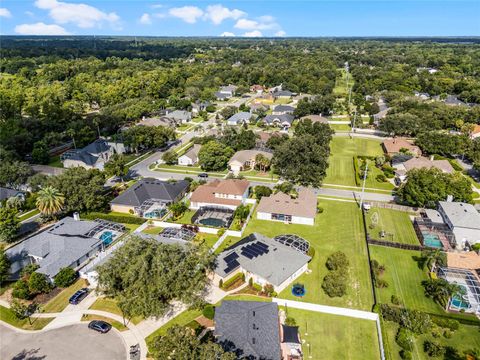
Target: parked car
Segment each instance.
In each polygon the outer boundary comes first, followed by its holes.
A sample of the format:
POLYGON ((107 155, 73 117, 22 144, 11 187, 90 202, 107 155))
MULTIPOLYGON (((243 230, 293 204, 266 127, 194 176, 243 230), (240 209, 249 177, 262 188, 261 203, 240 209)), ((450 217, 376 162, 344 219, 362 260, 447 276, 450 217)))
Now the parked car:
POLYGON ((93 320, 88 324, 88 328, 97 331, 101 333, 107 333, 112 327, 112 325, 104 321, 100 320, 93 320))
POLYGON ((88 292, 89 292, 87 288, 82 288, 76 292, 70 297, 69 302, 70 304, 75 305, 79 304, 88 294, 88 292))
POLYGON ((206 173, 202 173, 198 174, 198 177, 202 179, 204 179, 208 178, 208 174, 206 173))

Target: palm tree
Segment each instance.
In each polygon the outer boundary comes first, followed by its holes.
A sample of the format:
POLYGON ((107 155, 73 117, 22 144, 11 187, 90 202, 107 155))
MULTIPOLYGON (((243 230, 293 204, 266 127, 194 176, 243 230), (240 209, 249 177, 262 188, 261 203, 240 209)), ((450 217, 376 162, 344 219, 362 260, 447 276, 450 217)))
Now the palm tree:
POLYGON ((426 296, 431 298, 440 305, 445 308, 447 305, 450 298, 455 295, 462 295, 464 292, 463 288, 456 284, 450 283, 444 279, 429 279, 421 282, 424 287, 425 293, 426 296))
POLYGON ((56 189, 50 186, 48 186, 38 191, 38 196, 36 202, 37 208, 43 213, 47 215, 53 215, 61 211, 63 207, 65 199, 63 195, 56 189))

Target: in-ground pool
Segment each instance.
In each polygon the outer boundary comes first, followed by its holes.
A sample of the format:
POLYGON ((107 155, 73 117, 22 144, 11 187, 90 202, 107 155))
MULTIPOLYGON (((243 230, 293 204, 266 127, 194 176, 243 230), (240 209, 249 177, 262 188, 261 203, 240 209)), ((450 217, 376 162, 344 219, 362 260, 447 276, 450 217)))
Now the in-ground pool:
POLYGON ((292 287, 292 295, 299 297, 300 297, 304 296, 306 292, 305 288, 303 284, 294 284, 292 287))
POLYGON ((198 220, 198 222, 203 225, 215 227, 227 227, 228 225, 224 220, 216 218, 205 218, 198 220))
POLYGON ((455 310, 468 310, 470 307, 470 305, 468 301, 463 299, 461 296, 460 296, 454 295, 456 296, 453 296, 449 307, 455 310))
POLYGON ((429 247, 436 248, 443 248, 443 245, 439 238, 437 234, 426 232, 422 232, 424 245, 429 247))
POLYGON ((156 209, 151 211, 143 214, 144 217, 149 219, 160 218, 164 216, 166 212, 166 210, 164 209, 156 209))
POLYGON ((100 235, 100 239, 102 240, 104 245, 106 246, 110 244, 113 240, 115 238, 116 234, 110 231, 105 231, 100 235))

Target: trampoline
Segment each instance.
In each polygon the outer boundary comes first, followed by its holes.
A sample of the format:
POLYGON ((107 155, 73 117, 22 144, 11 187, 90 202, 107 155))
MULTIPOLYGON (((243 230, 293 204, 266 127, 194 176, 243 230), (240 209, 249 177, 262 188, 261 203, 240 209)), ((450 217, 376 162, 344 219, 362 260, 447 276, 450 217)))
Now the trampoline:
POLYGON ((297 297, 303 297, 306 293, 306 292, 305 288, 303 284, 294 284, 292 287, 292 291, 291 289, 292 295, 293 295, 297 297))

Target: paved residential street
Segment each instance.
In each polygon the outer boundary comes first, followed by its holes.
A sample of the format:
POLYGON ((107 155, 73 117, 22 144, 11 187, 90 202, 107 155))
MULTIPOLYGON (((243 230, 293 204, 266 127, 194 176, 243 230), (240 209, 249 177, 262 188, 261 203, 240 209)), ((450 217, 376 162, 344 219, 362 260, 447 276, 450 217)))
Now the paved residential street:
POLYGON ((42 359, 55 360, 86 360, 126 360, 126 349, 121 337, 114 328, 106 334, 101 334, 89 329, 88 329, 86 321, 85 324, 73 325, 61 328, 43 332, 27 333, 19 333, 0 323, 0 358, 4 360, 38 360, 42 359))

